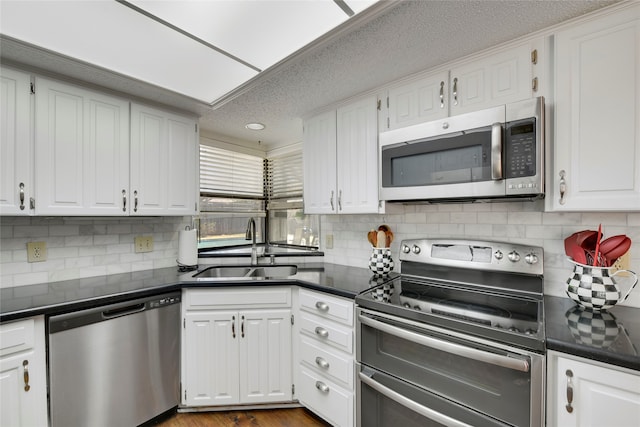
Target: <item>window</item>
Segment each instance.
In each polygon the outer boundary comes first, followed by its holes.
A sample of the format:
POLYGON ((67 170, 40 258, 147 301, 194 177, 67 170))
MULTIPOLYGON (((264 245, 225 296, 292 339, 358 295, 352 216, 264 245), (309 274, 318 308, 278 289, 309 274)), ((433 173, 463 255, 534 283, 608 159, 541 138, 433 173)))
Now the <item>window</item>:
POLYGON ((314 215, 304 215, 302 207, 302 154, 300 150, 266 159, 257 156, 200 144, 200 189, 199 248, 215 248, 244 245, 251 243, 245 238, 249 220, 254 217, 256 224, 256 242, 283 245, 290 245, 319 248, 319 217, 314 215))

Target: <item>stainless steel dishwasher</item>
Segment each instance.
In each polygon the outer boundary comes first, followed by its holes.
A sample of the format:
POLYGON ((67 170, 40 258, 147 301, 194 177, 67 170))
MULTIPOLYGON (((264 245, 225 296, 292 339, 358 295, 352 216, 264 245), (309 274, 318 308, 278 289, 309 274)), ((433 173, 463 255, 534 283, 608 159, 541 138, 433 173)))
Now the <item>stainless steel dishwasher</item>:
POLYGON ((49 367, 51 427, 95 426, 137 426, 177 406, 179 401, 180 307, 180 291, 49 317, 49 367))

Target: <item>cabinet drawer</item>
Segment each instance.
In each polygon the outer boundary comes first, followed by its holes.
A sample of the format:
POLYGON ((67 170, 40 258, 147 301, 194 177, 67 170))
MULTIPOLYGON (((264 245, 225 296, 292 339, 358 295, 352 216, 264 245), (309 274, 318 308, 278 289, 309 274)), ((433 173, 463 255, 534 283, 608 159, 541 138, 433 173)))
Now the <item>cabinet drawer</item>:
POLYGON ((35 340, 34 319, 28 319, 12 322, 0 324, 0 356, 4 356, 10 354, 34 348, 35 340))
POLYGON ((352 301, 343 299, 325 294, 321 293, 313 292, 300 288, 299 295, 300 304, 301 308, 317 315, 341 322, 352 327, 354 316, 354 305, 352 301))
POLYGON ((315 368, 325 376, 329 376, 331 380, 344 383, 350 390, 353 390, 354 378, 354 360, 352 355, 348 355, 317 341, 305 336, 301 336, 300 345, 300 360, 305 363, 315 368))
POLYGON ((322 343, 326 343, 336 347, 350 354, 353 352, 353 329, 302 311, 300 315, 301 319, 300 327, 301 331, 312 336, 322 343))
POLYGON ((354 424, 354 404, 353 393, 347 391, 312 371, 300 366, 300 390, 299 397, 301 402, 306 406, 316 412, 332 424, 339 427, 352 427, 354 424))
POLYGON ((291 306, 291 289, 288 287, 276 287, 265 286, 248 288, 242 287, 234 287, 199 289, 188 289, 183 300, 186 310, 212 309, 228 309, 252 306, 257 306, 262 309, 271 308, 285 308, 291 306))

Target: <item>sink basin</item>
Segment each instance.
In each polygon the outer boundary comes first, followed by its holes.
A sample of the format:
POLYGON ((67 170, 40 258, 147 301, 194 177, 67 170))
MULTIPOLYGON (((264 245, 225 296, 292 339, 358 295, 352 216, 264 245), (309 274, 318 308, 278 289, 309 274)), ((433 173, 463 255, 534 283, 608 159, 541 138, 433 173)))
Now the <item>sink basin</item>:
POLYGON ((244 265, 240 266, 216 266, 207 268, 193 275, 194 278, 199 279, 234 278, 285 277, 295 275, 297 271, 297 266, 293 265, 259 265, 255 266, 244 265))

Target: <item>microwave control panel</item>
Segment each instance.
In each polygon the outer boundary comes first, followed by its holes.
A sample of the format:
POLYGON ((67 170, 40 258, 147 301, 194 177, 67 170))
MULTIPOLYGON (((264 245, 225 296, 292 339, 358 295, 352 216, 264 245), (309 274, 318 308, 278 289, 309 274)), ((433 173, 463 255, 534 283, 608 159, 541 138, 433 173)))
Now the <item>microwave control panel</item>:
POLYGON ((504 152, 505 157, 504 162, 504 178, 507 179, 507 194, 512 193, 537 193, 544 189, 538 188, 541 182, 538 176, 538 141, 536 129, 536 117, 527 119, 508 122, 505 127, 504 152))

